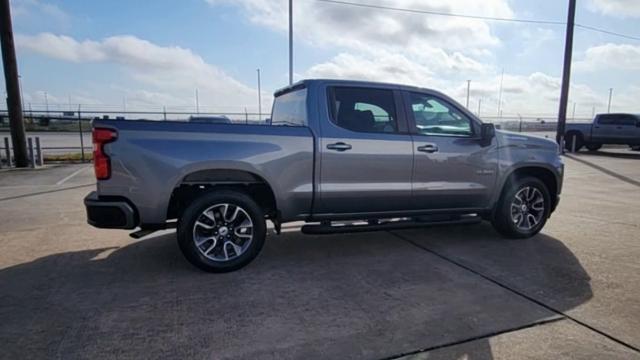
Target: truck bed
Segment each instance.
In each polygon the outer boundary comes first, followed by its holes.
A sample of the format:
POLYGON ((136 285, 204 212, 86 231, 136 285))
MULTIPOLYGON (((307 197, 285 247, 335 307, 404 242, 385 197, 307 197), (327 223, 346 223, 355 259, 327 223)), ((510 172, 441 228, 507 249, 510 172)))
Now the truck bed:
POLYGON ((164 222, 172 192, 190 174, 211 169, 240 169, 260 177, 273 186, 275 198, 282 200, 279 208, 284 218, 293 214, 305 214, 310 212, 313 194, 314 137, 308 127, 299 127, 234 124, 206 124, 177 121, 123 120, 94 120, 93 127, 117 130, 117 141, 105 145, 104 150, 111 158, 112 174, 110 179, 98 181, 98 196, 103 197, 122 196, 137 206, 141 224, 151 224, 164 222))

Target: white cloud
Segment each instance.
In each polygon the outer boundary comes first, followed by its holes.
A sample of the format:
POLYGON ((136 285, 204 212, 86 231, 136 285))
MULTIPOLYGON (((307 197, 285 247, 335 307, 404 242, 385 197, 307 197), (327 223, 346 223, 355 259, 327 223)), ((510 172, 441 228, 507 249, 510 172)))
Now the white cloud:
POLYGON ((71 17, 66 12, 56 5, 39 0, 13 0, 10 2, 12 15, 16 21, 24 22, 33 25, 39 25, 46 24, 50 27, 55 27, 65 29, 69 27, 71 22, 71 17))
POLYGON ((609 44, 600 45, 588 48, 585 52, 583 59, 576 61, 575 68, 582 71, 611 70, 640 70, 640 46, 638 45, 607 43, 609 44))
MULTIPOLYGON (((143 88, 127 90, 132 101, 138 100, 142 104, 184 104, 193 104, 194 90, 199 90, 201 104, 219 109, 239 111, 247 105, 255 103, 256 91, 236 80, 217 67, 208 63, 201 57, 188 49, 172 46, 166 47, 129 35, 107 37, 101 41, 89 40, 79 41, 71 37, 46 33, 36 35, 16 35, 16 43, 20 49, 41 54, 52 58, 75 63, 85 63, 90 62, 113 63, 121 65, 143 88)), ((266 103, 269 95, 263 95, 266 103)))
POLYGON ((621 18, 630 17, 640 17, 640 1, 636 0, 590 0, 588 3, 588 8, 592 11, 621 18))
MULTIPOLYGON (((315 45, 345 47, 355 49, 374 46, 383 46, 393 48, 405 48, 427 43, 429 46, 450 49, 474 49, 498 45, 500 41, 491 33, 489 25, 485 21, 393 11, 340 4, 324 3, 312 1, 294 2, 294 31, 296 37, 315 45)), ((435 0, 427 2, 418 0, 396 0, 392 1, 372 0, 367 4, 453 13, 461 13, 485 16, 511 17, 513 13, 506 0, 486 0, 481 2, 474 0, 435 0)), ((231 4, 243 7, 251 21, 284 32, 288 27, 288 2, 269 0, 206 0, 210 5, 231 4)))

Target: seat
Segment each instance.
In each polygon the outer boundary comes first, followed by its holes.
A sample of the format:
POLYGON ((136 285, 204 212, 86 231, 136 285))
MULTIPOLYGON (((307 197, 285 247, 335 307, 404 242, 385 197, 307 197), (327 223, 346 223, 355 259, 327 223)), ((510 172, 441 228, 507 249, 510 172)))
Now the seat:
POLYGON ((344 128, 352 131, 363 132, 370 132, 375 131, 374 127, 375 123, 374 116, 372 112, 368 110, 364 111, 356 110, 345 107, 340 110, 338 117, 338 125, 344 128))

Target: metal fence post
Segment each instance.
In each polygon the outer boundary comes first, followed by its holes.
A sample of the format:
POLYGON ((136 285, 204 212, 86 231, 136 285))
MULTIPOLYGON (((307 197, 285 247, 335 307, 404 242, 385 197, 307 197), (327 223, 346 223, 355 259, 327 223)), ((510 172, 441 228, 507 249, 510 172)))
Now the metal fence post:
POLYGON ((39 137, 35 137, 36 149, 36 162, 38 166, 43 166, 44 164, 42 149, 39 137))
POLYGON ((9 167, 9 169, 12 165, 11 152, 9 139, 10 138, 6 137, 4 138, 4 142, 6 154, 7 167, 9 167))
POLYGON ((78 118, 79 126, 78 124, 79 130, 80 141, 81 149, 81 158, 82 162, 86 162, 85 161, 84 142, 83 137, 82 123, 81 110, 81 104, 79 104, 78 107, 78 118))
POLYGON ((26 140, 28 140, 28 150, 29 162, 31 167, 34 168, 36 167, 35 160, 33 145, 33 139, 34 138, 30 137, 26 140))

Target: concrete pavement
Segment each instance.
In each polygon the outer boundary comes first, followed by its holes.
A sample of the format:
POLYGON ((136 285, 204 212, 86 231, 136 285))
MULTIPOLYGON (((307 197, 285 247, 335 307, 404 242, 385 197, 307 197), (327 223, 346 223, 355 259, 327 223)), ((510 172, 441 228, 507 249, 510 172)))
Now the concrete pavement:
POLYGON ((91 170, 83 170, 60 185, 55 184, 79 169, 63 167, 37 173, 0 174, 0 358, 272 358, 437 359, 590 358, 640 359, 639 266, 640 188, 624 178, 640 181, 639 159, 633 157, 579 154, 568 160, 562 202, 541 235, 529 240, 515 241, 501 239, 488 224, 329 236, 303 236, 293 227, 280 236, 270 235, 263 251, 253 264, 235 273, 220 275, 205 274, 191 267, 180 255, 173 232, 159 233, 140 241, 131 240, 124 231, 97 230, 86 225, 81 200, 91 187, 75 188, 92 182, 91 170))

